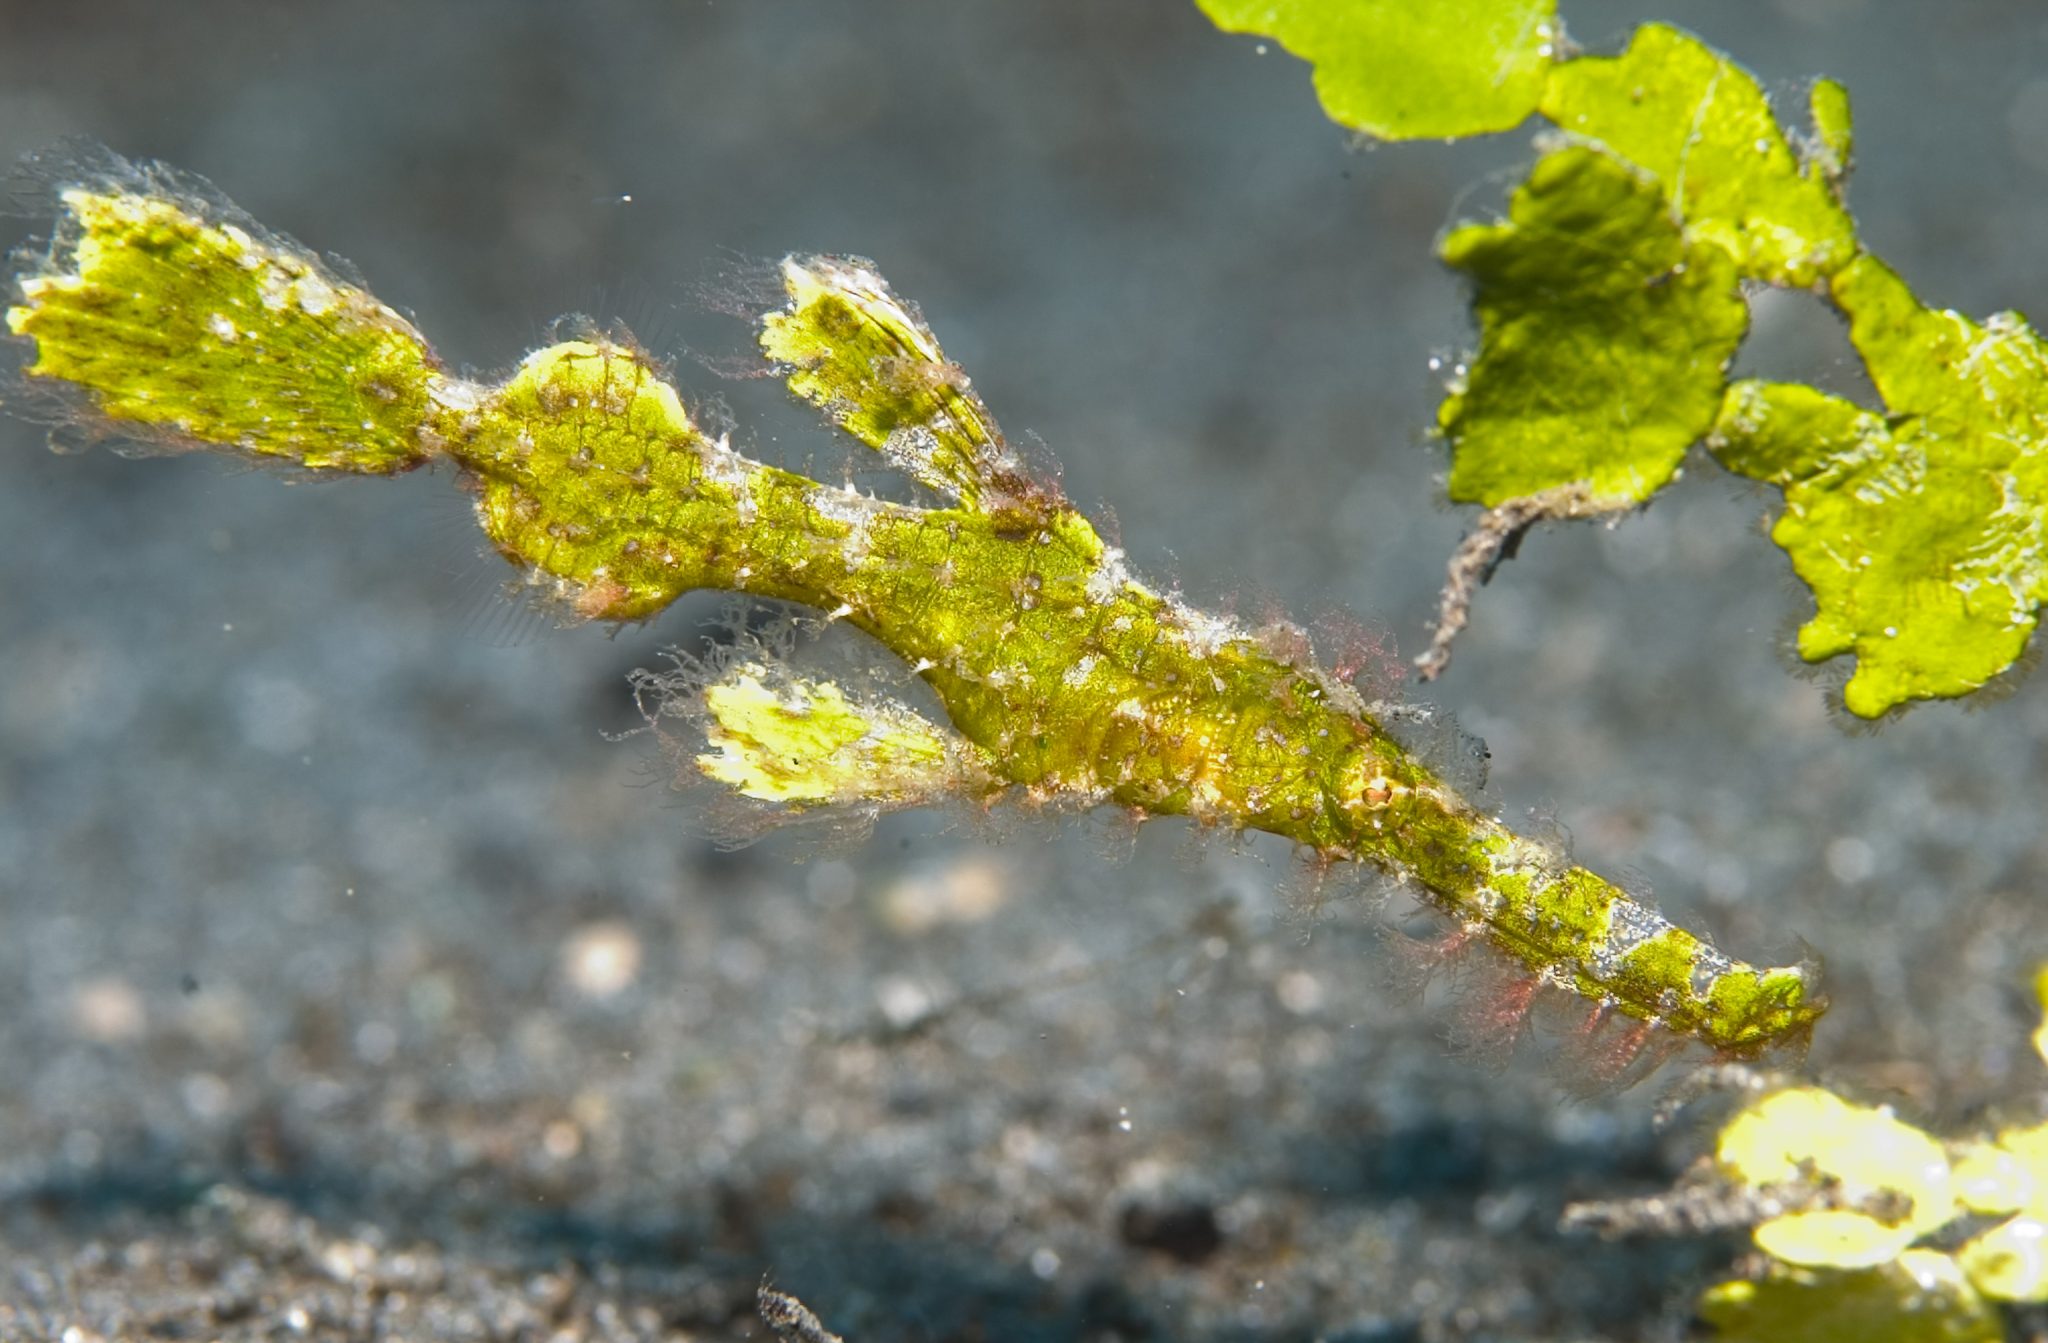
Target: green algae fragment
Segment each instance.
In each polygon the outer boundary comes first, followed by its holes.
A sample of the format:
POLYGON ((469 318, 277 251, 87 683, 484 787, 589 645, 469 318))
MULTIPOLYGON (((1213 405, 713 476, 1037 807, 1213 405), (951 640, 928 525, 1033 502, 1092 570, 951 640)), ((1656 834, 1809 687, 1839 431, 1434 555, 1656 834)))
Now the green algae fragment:
POLYGON ((1981 687, 2020 658, 2048 595, 2048 455, 2048 348, 2018 316, 2004 313, 1980 325, 1957 313, 1925 309, 1887 267, 1866 256, 1833 279, 1830 293, 1851 319, 1851 334, 1886 405, 1884 417, 1804 386, 1747 381, 1730 388, 1714 431, 1713 450, 1727 468, 1783 488, 1786 508, 1771 533, 1815 595, 1817 614, 1800 630, 1798 651, 1809 662, 1853 652, 1857 665, 1843 692, 1847 709, 1869 719, 1913 700, 1961 696, 1981 687))
POLYGON ((1774 1265, 1762 1279, 1726 1281, 1707 1290, 1698 1301, 1698 1313, 1724 1343, 1906 1343, 1998 1343, 2007 1336, 1996 1309, 1973 1289, 1948 1255, 1914 1249, 1879 1267, 1853 1271, 1807 1270, 1774 1265))
MULTIPOLYGON (((1384 135, 1469 134, 1513 124, 1528 107, 1509 100, 1491 121, 1455 90, 1439 92, 1441 122, 1403 122, 1417 85, 1458 83, 1443 71, 1540 36, 1541 110, 1576 146, 1544 155, 1515 195, 1507 223, 1457 227, 1440 244, 1442 260, 1473 278, 1481 348, 1439 409, 1438 424, 1451 447, 1450 499, 1490 507, 1498 529, 1510 505, 1531 517, 1582 516, 1644 502, 1672 478, 1687 448, 1710 430, 1724 465, 1786 489, 1787 509, 1772 533, 1814 591, 1819 612, 1800 632, 1800 655, 1813 662, 1852 652, 1858 664, 1844 694, 1850 712, 1872 719, 1913 700, 1968 695, 2011 667, 2024 651, 2048 588, 2039 445, 2048 434, 2042 343, 2010 313, 1982 322, 1924 308, 1884 266, 1863 252, 1838 193, 1854 147, 1849 95, 1837 81, 1816 80, 1806 98, 1812 137, 1794 146, 1754 76, 1690 35, 1662 23, 1641 26, 1622 55, 1553 61, 1548 7, 1279 3, 1197 0, 1219 27, 1270 34, 1316 64, 1316 85, 1334 119, 1384 135), (1886 402, 1882 418, 1809 388, 1760 382, 1725 389, 1725 370, 1748 324, 1739 281, 1821 289, 1850 317, 1852 339, 1886 402)), ((1445 600, 1454 633, 1469 599, 1460 552, 1445 600)), ((1425 676, 1445 665, 1448 636, 1425 658, 1425 676)))
POLYGON ((37 359, 24 370, 35 383, 79 388, 111 431, 137 441, 174 446, 189 440, 316 469, 389 474, 419 466, 431 455, 416 434, 436 371, 423 339, 399 315, 335 275, 304 249, 251 226, 220 220, 196 202, 78 187, 60 196, 69 217, 52 250, 70 255, 73 269, 21 277, 19 303, 6 311, 8 330, 37 341, 37 359))
POLYGON ((1748 325, 1731 259, 1717 248, 1689 246, 1669 218, 1656 183, 1599 151, 1575 148, 1544 156, 1516 193, 1505 224, 1461 226, 1442 241, 1441 257, 1473 279, 1482 339, 1465 386, 1443 402, 1438 421, 1455 454, 1448 484, 1452 500, 1492 505, 1582 481, 1595 501, 1610 504, 1640 503, 1669 480, 1688 449, 1714 421, 1725 369, 1748 325))
POLYGON ((1846 175, 1852 160, 1853 138, 1849 93, 1845 86, 1832 79, 1818 79, 1809 93, 1809 114, 1815 137, 1814 165, 1831 181, 1837 181, 1846 175))
MULTIPOLYGON (((1690 241, 1713 244, 1735 258, 1741 276, 1780 285, 1804 286, 1842 266, 1857 253, 1853 223, 1833 194, 1831 172, 1812 172, 1795 154, 1754 77, 1688 34, 1663 24, 1639 27, 1626 53, 1616 58, 1580 58, 1555 66, 1542 100, 1541 111, 1570 135, 1599 146, 1656 177, 1668 193, 1690 241)), ((1824 144, 1840 146, 1839 160, 1845 162, 1849 133, 1847 100, 1816 87, 1815 115, 1824 144)))
POLYGON ((1366 0, 1196 0, 1219 29, 1267 35, 1315 66, 1314 84, 1325 111, 1336 123, 1386 140, 1464 136, 1511 129, 1536 109, 1556 46, 1555 0, 1366 0))

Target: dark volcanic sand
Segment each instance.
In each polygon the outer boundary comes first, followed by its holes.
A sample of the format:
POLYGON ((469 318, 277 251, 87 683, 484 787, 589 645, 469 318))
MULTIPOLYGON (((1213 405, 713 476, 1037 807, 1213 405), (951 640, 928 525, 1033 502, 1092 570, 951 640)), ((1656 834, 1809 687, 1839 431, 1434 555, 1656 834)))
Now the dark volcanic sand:
MULTIPOLYGON (((849 1339, 1628 1339, 1671 1336, 1736 1243, 1605 1244, 1554 1230, 1565 1201, 1656 1189, 1701 1150, 1698 1124, 1651 1132, 1657 1083, 1592 1103, 1564 1103, 1540 1042, 1494 1073, 1455 1059, 1442 1036, 1484 986, 1401 989, 1364 898, 1305 908, 1283 849, 1200 844, 1161 824, 1131 846, 1103 825, 910 817, 820 859, 786 836, 732 855, 702 839, 698 805, 647 783, 624 674, 700 637, 708 599, 643 628, 504 634, 464 506, 446 477, 296 486, 222 462, 45 453, 39 429, 3 422, 0 451, 0 1335, 30 1338, 762 1338, 754 1291, 769 1276, 849 1339)), ((504 366, 572 309, 623 319, 662 352, 741 353, 747 333, 690 297, 732 254, 866 253, 925 311, 1014 436, 1041 435, 1075 499, 1112 506, 1135 567, 1250 614, 1351 607, 1416 651, 1461 517, 1438 508, 1429 357, 1467 339, 1457 288, 1428 255, 1456 200, 1481 213, 1531 154, 1527 136, 1356 152, 1319 115, 1297 62, 1215 34, 1183 0, 653 4, 0 5, 0 149, 12 155, 78 133, 206 173, 265 222, 350 258, 458 364, 504 366)), ((1843 735, 1774 649, 1807 601, 1754 523, 1774 502, 1702 464, 1643 519, 1535 536, 1487 591, 1438 699, 1491 742, 1498 805, 1552 816, 1586 862, 1655 887, 1666 911, 1757 960, 1823 951, 1836 1006, 1813 1045, 1814 1068, 1918 1116, 1965 1125, 2040 1088, 2026 981, 2048 946, 2048 848, 2038 834, 2048 702, 2038 681, 1984 713, 1923 709, 1872 738, 1843 735)), ((1858 98, 1858 217, 1872 242, 1928 297, 1972 311, 2048 307, 2038 243, 2048 232, 2048 30, 2031 2, 1571 3, 1572 32, 1607 50, 1641 17, 1692 23, 1796 105, 1807 73, 1841 76, 1858 98)), ((837 476, 844 453, 768 383, 725 381, 685 360, 686 391, 727 401, 751 450, 837 476)), ((1803 296, 1765 297, 1742 368, 1856 388, 1840 331, 1803 296)))

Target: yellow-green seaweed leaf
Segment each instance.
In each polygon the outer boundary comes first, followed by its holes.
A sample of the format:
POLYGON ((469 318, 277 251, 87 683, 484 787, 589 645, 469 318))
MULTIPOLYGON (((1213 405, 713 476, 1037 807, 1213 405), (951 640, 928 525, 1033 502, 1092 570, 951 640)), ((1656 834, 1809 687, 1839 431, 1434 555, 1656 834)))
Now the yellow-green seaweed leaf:
POLYGON ((1730 388, 1715 429, 1715 453, 1729 469, 1781 486, 1786 507, 1771 533, 1815 595, 1818 613, 1799 632, 1799 654, 1809 662, 1853 652, 1857 666, 1843 693, 1850 712, 1872 718, 1913 700, 1965 695, 2007 669, 2022 654, 2048 592, 2043 509, 2048 506, 2048 346, 2015 314, 1982 322, 1921 306, 1893 272, 1864 256, 1830 282, 1834 299, 1851 316, 1851 334, 1890 413, 1883 417, 1801 385, 1745 382, 1730 388))
POLYGON ((1327 115, 1338 124, 1387 140, 1465 136, 1511 129, 1536 109, 1556 46, 1555 0, 1336 0, 1197 0, 1203 11, 1220 29, 1266 35, 1315 65, 1314 84, 1327 115))
MULTIPOLYGON (((1969 695, 2012 666, 2025 649, 2048 593, 2048 479, 2037 447, 2048 437, 2048 349, 2016 314, 1976 321, 1920 305, 1893 272, 1862 250, 1839 193, 1854 142, 1848 92, 1832 80, 1816 80, 1806 99, 1812 134, 1795 147, 1754 76, 1690 35, 1662 23, 1641 26, 1622 55, 1555 61, 1547 6, 1197 0, 1220 27, 1270 34, 1317 64, 1316 84, 1333 118, 1385 135, 1468 134, 1517 121, 1527 106, 1509 101, 1498 123, 1481 118, 1440 63, 1492 60, 1517 11, 1540 39, 1541 110, 1576 143, 1539 160, 1503 224, 1458 227, 1441 244, 1442 259, 1473 277, 1482 340, 1468 378, 1445 399, 1437 418, 1453 452, 1449 497, 1497 509, 1567 492, 1575 516, 1642 503, 1671 479, 1688 446, 1711 428, 1717 453, 1729 468, 1782 486, 1787 507, 1773 534, 1815 593, 1818 613, 1800 632, 1799 651, 1809 662, 1855 654, 1845 705, 1872 719, 1913 700, 1969 695), (1737 280, 1822 289, 1841 309, 1886 407, 1880 416, 1805 386, 1754 382, 1724 390, 1724 371, 1747 326, 1737 280), (1416 122, 1409 98, 1431 83, 1448 83, 1441 121, 1416 122)), ((1440 669, 1446 638, 1426 661, 1440 669)))
POLYGON ((1763 1221, 1754 1232, 1758 1247, 1782 1262, 1814 1267, 1867 1268, 1895 1259, 1914 1241, 1952 1220, 1957 1212, 1953 1173, 1942 1148, 1930 1135, 1893 1117, 1888 1111, 1851 1104, 1821 1087, 1788 1088, 1765 1096, 1738 1114, 1721 1132, 1715 1155, 1724 1172, 1754 1191, 1774 1186, 1826 1186, 1844 1206, 1793 1209, 1763 1221))
POLYGON ((1954 1258, 1979 1291, 1996 1300, 2020 1303, 2040 1303, 2048 1300, 2048 1222, 2022 1215, 1991 1228, 1959 1247, 1954 1258))
MULTIPOLYGON (((1957 1201, 1969 1211, 1989 1215, 2008 1215, 2028 1206, 2040 1198, 2039 1158, 2010 1149, 2004 1142, 1981 1142, 1968 1143, 1959 1153, 1954 1164, 1957 1201)), ((2025 1147, 2027 1139, 2023 1134, 2019 1142, 2025 1147)))
POLYGON ((1732 1280, 1709 1288, 1698 1301, 1699 1313, 1723 1343, 1967 1343, 1997 1343, 2006 1336, 1996 1310, 1971 1287, 1949 1255, 1915 1249, 1879 1267, 1855 1271, 1802 1270, 1776 1266, 1761 1280, 1732 1280))
POLYGON ((1835 197, 1832 184, 1846 158, 1850 132, 1847 98, 1836 84, 1814 90, 1813 110, 1828 160, 1810 168, 1795 155, 1754 77, 1688 34, 1660 23, 1639 28, 1625 54, 1612 58, 1582 58, 1558 65, 1552 72, 1540 109, 1564 130, 1610 151, 1658 178, 1675 203, 1691 240, 1713 243, 1736 258, 1743 277, 1784 285, 1805 286, 1845 264, 1857 252, 1853 224, 1835 197))
POLYGON ((1714 421, 1726 367, 1747 327, 1747 312, 1727 253, 1688 245, 1669 218, 1656 183, 1605 153, 1577 147, 1543 157, 1514 196, 1507 223, 1459 227, 1441 244, 1442 259, 1474 279, 1481 343, 1465 388, 1445 399, 1438 420, 1455 453, 1448 485, 1453 500, 1491 505, 1584 481, 1594 502, 1621 505, 1642 501, 1668 481, 1688 448, 1714 421))

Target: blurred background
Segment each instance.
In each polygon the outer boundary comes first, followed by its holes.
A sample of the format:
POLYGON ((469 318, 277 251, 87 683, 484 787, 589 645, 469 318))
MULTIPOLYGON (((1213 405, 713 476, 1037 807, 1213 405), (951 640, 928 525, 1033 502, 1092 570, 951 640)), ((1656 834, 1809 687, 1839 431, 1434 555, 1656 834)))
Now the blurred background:
MULTIPOLYGON (((784 836, 725 853, 647 767, 624 677, 702 639, 716 599, 691 600, 645 628, 556 630, 517 615, 448 475, 305 485, 214 459, 50 454, 37 427, 3 420, 0 443, 0 1335, 727 1338, 758 1336, 752 1292, 768 1276, 853 1340, 1648 1338, 1683 1334, 1689 1300, 1738 1243, 1604 1244, 1554 1230, 1563 1203, 1657 1189, 1704 1148, 1700 1120, 1653 1132, 1649 1112, 1682 1068, 1622 1095, 1576 1102, 1541 1041, 1488 1071, 1444 1042, 1482 985, 1404 986, 1374 891, 1307 895, 1285 847, 1192 839, 1183 827, 911 815, 836 850, 784 836)), ((501 370, 571 311, 623 322, 669 357, 693 403, 723 402, 749 452, 838 478, 848 454, 768 382, 725 381, 698 363, 746 353, 749 332, 696 299, 707 278, 792 249, 864 253, 915 300, 1013 436, 1040 438, 1074 499, 1114 522, 1138 570, 1244 614, 1348 612, 1415 653, 1464 518, 1442 506, 1431 363, 1471 339, 1460 289, 1430 258, 1445 223, 1494 209, 1533 154, 1528 131, 1463 144, 1360 147, 1323 119, 1298 61, 1216 33, 1185 0, 677 0, 673 3, 52 5, 0 2, 0 155, 83 136, 204 174, 266 224, 349 259, 457 365, 501 370)), ((1776 501, 1700 462, 1642 518, 1533 536, 1485 593, 1450 675, 1427 692, 1492 746, 1492 799, 1747 959, 1823 954, 1834 1003, 1808 1061, 1823 1077, 1959 1127, 2037 1105, 2030 971, 2048 952, 2048 702, 2038 681, 1984 710, 1922 709, 1870 736, 1843 733, 1780 648, 1809 603, 1759 526, 1776 501)), ((1748 5, 1567 0, 1569 32, 1601 52, 1653 17, 1684 23, 1749 66, 1793 110, 1816 73, 1846 81, 1858 113, 1852 204, 1868 239, 1929 300, 1975 313, 2048 307, 2048 18, 2029 0, 1783 0, 1748 5)), ((1806 295, 1761 294, 1741 369, 1859 388, 1845 338, 1806 295)))

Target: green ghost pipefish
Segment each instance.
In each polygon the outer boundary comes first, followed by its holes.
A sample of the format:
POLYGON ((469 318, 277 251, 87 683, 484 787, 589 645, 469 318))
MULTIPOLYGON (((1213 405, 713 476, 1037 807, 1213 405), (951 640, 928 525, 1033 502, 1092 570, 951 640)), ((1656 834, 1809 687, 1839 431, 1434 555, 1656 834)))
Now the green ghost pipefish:
POLYGON ((800 604, 858 626, 928 683, 945 711, 942 724, 889 697, 798 675, 770 659, 745 656, 658 689, 657 718, 685 717, 697 732, 683 765, 745 797, 797 814, 826 808, 883 809, 1011 794, 1060 808, 1110 807, 1286 836, 1322 861, 1358 861, 1395 874, 1530 975, 1582 995, 1639 1037, 1656 1026, 1736 1056, 1804 1038, 1825 1005, 1803 967, 1758 968, 1726 956, 1542 843, 1518 836, 1468 803, 1391 737, 1354 687, 1314 662, 1298 629, 1255 630, 1196 610, 1136 579, 1087 519, 1019 461, 961 370, 869 264, 851 259, 793 255, 780 266, 789 301, 761 321, 760 345, 801 399, 940 497, 932 508, 887 502, 751 460, 697 426, 657 362, 621 338, 590 337, 540 348, 498 382, 450 374, 410 323, 289 240, 263 230, 192 177, 111 160, 60 183, 63 221, 48 248, 27 253, 7 326, 34 347, 27 382, 59 393, 104 433, 171 447, 206 447, 319 472, 391 474, 436 461, 455 467, 495 548, 576 618, 643 621, 691 590, 711 588, 800 604))

